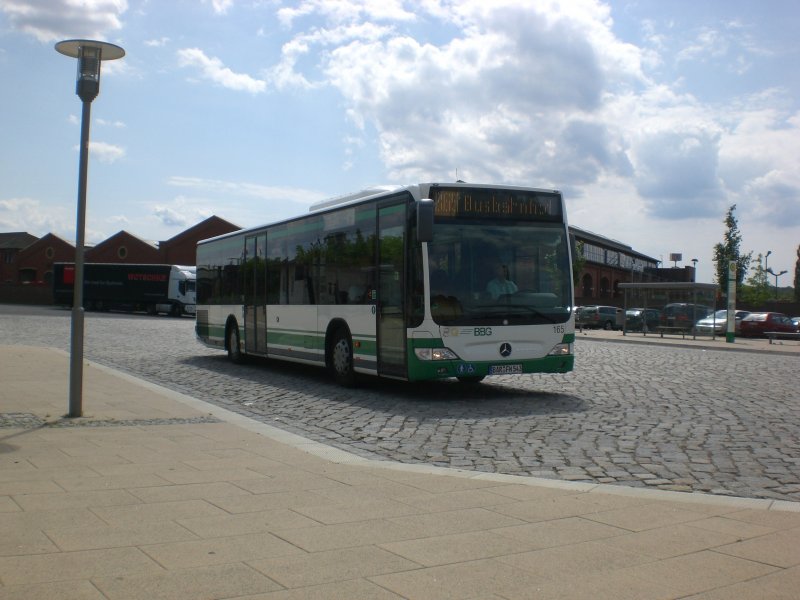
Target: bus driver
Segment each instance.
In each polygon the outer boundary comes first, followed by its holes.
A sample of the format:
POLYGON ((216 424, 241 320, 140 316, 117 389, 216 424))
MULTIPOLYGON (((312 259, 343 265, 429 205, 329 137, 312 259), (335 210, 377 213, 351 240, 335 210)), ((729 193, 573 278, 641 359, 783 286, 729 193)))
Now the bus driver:
POLYGON ((492 299, 498 299, 501 295, 508 294, 512 294, 518 291, 517 285, 509 279, 508 267, 506 265, 498 264, 495 269, 495 278, 489 281, 487 285, 487 292, 491 295, 492 299))

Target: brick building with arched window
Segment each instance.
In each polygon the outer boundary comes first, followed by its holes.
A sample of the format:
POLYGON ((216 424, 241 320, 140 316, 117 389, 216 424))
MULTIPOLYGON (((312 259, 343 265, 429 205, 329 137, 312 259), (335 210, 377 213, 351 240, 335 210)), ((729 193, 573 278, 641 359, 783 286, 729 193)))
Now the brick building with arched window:
MULTIPOLYGON (((597 304, 622 306, 623 295, 619 287, 620 283, 664 281, 675 275, 672 271, 668 274, 659 268, 659 260, 635 251, 629 246, 622 243, 570 225, 570 233, 575 242, 575 247, 582 248, 584 261, 580 273, 576 274, 575 285, 575 305, 586 305, 597 304)), ((685 267, 692 272, 686 275, 689 279, 679 279, 683 281, 692 281, 694 267, 685 267)))

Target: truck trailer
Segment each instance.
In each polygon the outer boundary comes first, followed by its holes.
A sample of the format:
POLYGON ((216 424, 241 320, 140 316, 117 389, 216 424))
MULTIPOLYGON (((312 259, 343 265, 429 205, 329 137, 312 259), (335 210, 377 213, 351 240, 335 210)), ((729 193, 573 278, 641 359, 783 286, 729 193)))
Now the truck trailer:
MULTIPOLYGON (((195 315, 195 298, 196 268, 191 266, 148 264, 84 263, 83 307, 88 310, 107 310, 144 311, 150 314, 166 313, 173 316, 195 315)), ((55 263, 53 273, 53 298, 56 305, 72 306, 75 277, 75 265, 71 263, 55 263)))

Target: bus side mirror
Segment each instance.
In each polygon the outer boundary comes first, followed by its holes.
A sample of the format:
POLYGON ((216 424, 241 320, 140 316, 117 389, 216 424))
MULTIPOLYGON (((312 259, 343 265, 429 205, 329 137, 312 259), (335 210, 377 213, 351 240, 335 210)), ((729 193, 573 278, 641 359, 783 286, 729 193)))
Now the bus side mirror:
POLYGON ((433 200, 425 198, 420 200, 416 204, 417 236, 417 242, 431 242, 433 238, 434 209, 435 205, 433 200))

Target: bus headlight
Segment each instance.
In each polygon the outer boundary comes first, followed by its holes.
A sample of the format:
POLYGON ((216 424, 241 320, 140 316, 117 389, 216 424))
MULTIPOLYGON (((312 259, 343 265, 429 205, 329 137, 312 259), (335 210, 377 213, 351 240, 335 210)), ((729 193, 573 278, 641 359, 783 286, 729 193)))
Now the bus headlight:
POLYGON ((418 359, 424 361, 458 360, 459 358, 454 352, 447 348, 415 348, 415 353, 418 359))
POLYGON ((564 343, 559 343, 553 347, 553 348, 549 353, 550 356, 555 356, 572 355, 572 344, 564 343))

